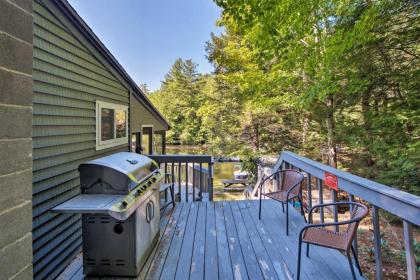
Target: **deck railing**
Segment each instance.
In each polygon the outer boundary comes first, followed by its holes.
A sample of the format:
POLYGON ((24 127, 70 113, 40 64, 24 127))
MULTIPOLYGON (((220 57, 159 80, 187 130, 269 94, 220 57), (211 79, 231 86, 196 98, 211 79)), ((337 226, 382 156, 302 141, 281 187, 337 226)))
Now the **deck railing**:
POLYGON ((193 200, 203 200, 203 198, 208 198, 211 202, 213 199, 213 160, 212 156, 206 155, 150 155, 151 158, 156 161, 165 172, 171 174, 173 182, 177 184, 180 197, 182 197, 182 192, 184 192, 187 202, 190 195, 193 200))
MULTIPOLYGON (((309 208, 316 204, 323 203, 325 192, 324 188, 326 175, 337 181, 339 190, 347 193, 349 201, 353 201, 358 198, 370 204, 371 208, 374 241, 375 263, 375 272, 376 279, 383 279, 381 245, 381 232, 379 220, 379 208, 400 218, 403 222, 403 235, 407 266, 407 279, 412 280, 416 279, 416 265, 413 241, 413 225, 420 226, 420 197, 396 189, 349 173, 341 171, 326 165, 298 155, 294 153, 285 151, 281 153, 280 157, 271 172, 274 172, 280 169, 296 169, 306 173, 306 199, 306 203, 309 208), (318 190, 318 197, 316 203, 313 203, 313 189, 318 190), (312 185, 316 181, 316 186, 312 185)), ((332 202, 337 201, 337 191, 327 187, 331 194, 330 198, 332 202)), ((331 209, 334 221, 338 221, 338 209, 335 207, 331 209)), ((321 210, 320 215, 320 221, 323 222, 325 213, 321 210)), ((354 243, 357 252, 357 238, 354 243)), ((261 169, 263 174, 267 170, 261 169)))

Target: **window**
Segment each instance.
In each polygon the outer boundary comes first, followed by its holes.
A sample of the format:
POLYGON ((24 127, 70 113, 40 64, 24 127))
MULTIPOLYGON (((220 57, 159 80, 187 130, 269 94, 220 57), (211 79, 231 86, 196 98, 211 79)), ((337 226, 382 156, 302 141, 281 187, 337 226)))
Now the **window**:
POLYGON ((96 122, 97 126, 96 131, 96 149, 98 150, 108 148, 119 145, 123 144, 128 143, 128 127, 127 123, 128 117, 128 106, 98 101, 96 103, 96 122))

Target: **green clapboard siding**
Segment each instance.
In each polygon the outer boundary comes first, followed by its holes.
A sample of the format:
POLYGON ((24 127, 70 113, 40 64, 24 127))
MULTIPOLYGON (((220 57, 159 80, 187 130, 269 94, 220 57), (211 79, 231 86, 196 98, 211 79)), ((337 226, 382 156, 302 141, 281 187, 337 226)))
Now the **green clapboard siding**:
POLYGON ((153 125, 154 131, 161 131, 166 129, 162 124, 146 107, 139 103, 133 95, 131 95, 130 116, 130 129, 132 133, 141 132, 142 125, 153 125))
POLYGON ((47 6, 34 2, 34 44, 33 77, 34 81, 33 114, 33 223, 34 279, 52 278, 58 275, 81 249, 81 224, 79 215, 63 215, 50 212, 51 208, 80 193, 80 182, 77 169, 79 164, 91 159, 111 153, 128 150, 128 144, 104 150, 96 151, 95 146, 96 121, 95 104, 96 100, 128 105, 130 100, 129 90, 101 63, 97 54, 93 54, 81 43, 80 34, 73 34, 67 20, 45 1, 47 6))

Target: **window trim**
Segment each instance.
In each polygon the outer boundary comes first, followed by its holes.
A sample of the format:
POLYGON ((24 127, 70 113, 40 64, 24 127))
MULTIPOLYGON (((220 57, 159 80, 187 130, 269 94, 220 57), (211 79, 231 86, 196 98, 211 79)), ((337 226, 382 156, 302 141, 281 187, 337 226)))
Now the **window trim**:
MULTIPOLYGON (((106 102, 97 100, 96 103, 96 150, 100 150, 109 148, 117 146, 124 144, 128 144, 128 132, 129 134, 128 126, 129 122, 128 117, 129 117, 128 110, 128 106, 124 105, 106 102), (108 140, 102 141, 101 138, 102 133, 101 118, 101 112, 102 108, 110 109, 114 109, 114 124, 115 124, 115 110, 121 110, 125 111, 126 119, 126 130, 125 137, 121 138, 116 138, 108 140)), ((116 134, 116 126, 114 125, 114 137, 116 134)))

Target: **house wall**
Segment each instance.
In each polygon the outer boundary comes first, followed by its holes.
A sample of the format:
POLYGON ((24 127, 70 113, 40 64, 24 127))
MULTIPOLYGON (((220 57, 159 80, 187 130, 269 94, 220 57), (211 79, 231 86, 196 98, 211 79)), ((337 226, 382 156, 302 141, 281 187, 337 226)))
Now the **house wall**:
POLYGON ((52 278, 64 269, 81 248, 81 223, 79 215, 68 215, 52 213, 50 209, 79 193, 79 184, 78 165, 88 160, 111 153, 128 150, 128 144, 104 150, 96 151, 95 134, 95 101, 99 100, 113 103, 129 105, 129 91, 106 66, 106 62, 100 58, 100 54, 94 53, 94 48, 84 41, 84 38, 49 0, 34 1, 33 74, 33 225, 34 276, 37 280, 46 277, 52 278))
POLYGON ((1 13, 0 20, 0 265, 0 279, 32 279, 32 237, 31 233, 32 227, 32 207, 31 203, 32 187, 31 181, 32 177, 32 142, 31 138, 32 128, 32 1, 28 0, 0 0, 0 9, 1 13))
POLYGON ((130 124, 131 132, 133 133, 137 132, 141 132, 142 125, 153 125, 154 131, 162 131, 167 129, 148 109, 137 101, 135 97, 131 94, 130 117, 130 124))

